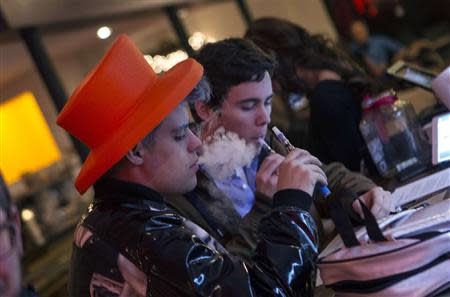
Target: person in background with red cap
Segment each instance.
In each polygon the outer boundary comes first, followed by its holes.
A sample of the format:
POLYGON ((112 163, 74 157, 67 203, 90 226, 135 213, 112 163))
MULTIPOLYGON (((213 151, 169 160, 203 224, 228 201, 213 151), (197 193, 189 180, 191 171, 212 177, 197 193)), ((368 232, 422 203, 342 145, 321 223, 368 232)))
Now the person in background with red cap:
POLYGON ((317 230, 308 210, 312 202, 312 192, 317 181, 326 184, 326 178, 319 167, 320 162, 309 154, 299 150, 292 151, 279 166, 277 191, 273 199, 273 208, 260 223, 258 234, 259 241, 252 258, 247 264, 241 259, 230 254, 213 238, 201 228, 180 216, 165 205, 162 194, 178 194, 192 191, 196 185, 196 173, 198 169, 198 152, 202 142, 188 129, 189 117, 183 102, 197 96, 199 88, 204 90, 208 87, 202 79, 203 69, 194 59, 186 59, 158 78, 135 45, 125 36, 120 36, 93 71, 87 76, 68 101, 58 117, 57 123, 88 146, 91 150, 75 182, 76 189, 82 194, 93 184, 95 192, 95 199, 75 230, 69 280, 69 296, 88 296, 302 296, 303 286, 314 286, 306 281, 315 270, 315 259, 317 255, 317 230))

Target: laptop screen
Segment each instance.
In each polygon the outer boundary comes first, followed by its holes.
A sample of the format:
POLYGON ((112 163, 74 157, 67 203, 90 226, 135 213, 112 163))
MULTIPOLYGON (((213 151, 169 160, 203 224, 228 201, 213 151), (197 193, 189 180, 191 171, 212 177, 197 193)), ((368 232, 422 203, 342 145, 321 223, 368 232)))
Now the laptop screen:
POLYGON ((436 164, 447 161, 450 161, 450 113, 447 113, 436 117, 433 121, 433 163, 436 164))

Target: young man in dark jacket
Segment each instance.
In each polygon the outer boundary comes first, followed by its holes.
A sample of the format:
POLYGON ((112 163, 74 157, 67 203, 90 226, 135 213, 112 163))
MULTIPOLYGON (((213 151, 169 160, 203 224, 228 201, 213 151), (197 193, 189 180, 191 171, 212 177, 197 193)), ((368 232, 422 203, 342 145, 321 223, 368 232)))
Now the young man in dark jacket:
MULTIPOLYGON (((202 67, 192 59, 181 62, 160 77, 156 75, 133 43, 126 36, 120 36, 97 66, 75 91, 58 117, 58 124, 85 143, 91 150, 75 182, 76 189, 82 194, 93 184, 96 197, 77 227, 75 233, 69 281, 69 296, 85 296, 304 296, 312 290, 313 284, 308 281, 314 269, 317 252, 317 230, 308 210, 312 202, 311 196, 316 182, 326 183, 326 178, 317 159, 302 150, 292 151, 279 165, 276 190, 271 209, 259 225, 258 244, 248 264, 234 256, 199 226, 183 218, 164 204, 162 195, 190 192, 196 185, 196 173, 198 169, 198 152, 201 142, 188 128, 189 120, 183 101, 200 80, 203 72, 202 67)), ((273 155, 267 159, 277 160, 281 156, 273 155)), ((267 171, 274 177, 276 168, 267 171)))
MULTIPOLYGON (((247 143, 256 145, 260 151, 250 164, 236 170, 232 177, 226 180, 219 180, 206 170, 200 170, 198 177, 198 185, 194 192, 186 194, 187 199, 167 197, 170 204, 186 217, 192 220, 226 244, 228 249, 247 258, 257 243, 256 232, 259 221, 270 208, 272 196, 275 190, 276 180, 266 171, 267 165, 264 160, 268 154, 264 149, 260 149, 260 141, 265 138, 268 144, 283 156, 287 150, 267 132, 270 122, 272 91, 271 73, 275 65, 275 61, 250 41, 245 39, 233 38, 205 45, 200 51, 197 58, 204 68, 212 89, 212 96, 209 102, 197 101, 192 107, 195 115, 204 127, 202 137, 204 141, 220 127, 235 133, 247 143)), ((371 181, 363 176, 349 171, 341 163, 331 163, 322 167, 328 178, 328 185, 333 193, 344 187, 354 192, 354 196, 339 197, 354 220, 360 219, 357 206, 353 199, 358 196, 367 203, 375 215, 381 217, 388 213, 390 197, 389 193, 378 187, 371 181)), ((328 201, 317 192, 314 196, 314 206, 311 210, 320 229, 321 218, 328 216, 328 201)), ((326 242, 326 237, 320 232, 322 242, 326 242)), ((282 158, 268 162, 282 162, 282 158)))

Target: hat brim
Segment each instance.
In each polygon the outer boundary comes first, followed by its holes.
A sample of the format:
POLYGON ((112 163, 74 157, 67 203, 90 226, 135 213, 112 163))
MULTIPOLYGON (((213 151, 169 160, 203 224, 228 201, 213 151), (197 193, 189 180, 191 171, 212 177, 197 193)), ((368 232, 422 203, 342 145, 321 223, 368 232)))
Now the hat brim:
POLYGON ((82 194, 127 153, 131 149, 157 126, 180 104, 200 80, 203 74, 203 70, 200 64, 191 59, 187 59, 173 67, 169 71, 162 75, 152 87, 145 90, 141 101, 122 124, 108 140, 97 147, 92 149, 85 161, 81 169, 75 182, 76 189, 82 194), (153 99, 147 100, 148 96, 153 99))

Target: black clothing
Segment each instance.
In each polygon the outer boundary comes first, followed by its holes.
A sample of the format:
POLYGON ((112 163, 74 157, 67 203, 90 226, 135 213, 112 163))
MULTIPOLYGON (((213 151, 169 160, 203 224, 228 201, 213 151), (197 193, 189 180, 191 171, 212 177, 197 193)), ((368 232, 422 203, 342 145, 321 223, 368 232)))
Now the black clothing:
POLYGON ((359 99, 345 82, 336 80, 325 80, 320 82, 313 91, 310 102, 310 124, 309 147, 310 153, 320 159, 323 163, 338 162, 343 163, 346 167, 352 171, 360 171, 360 163, 363 158, 365 149, 365 144, 359 129, 359 125, 362 115, 362 111, 359 99))
POLYGON ((22 289, 19 296, 22 297, 39 297, 39 296, 36 292, 33 286, 29 285, 29 286, 22 288, 22 289))
POLYGON ((251 262, 248 266, 239 258, 233 256, 198 226, 180 216, 170 209, 166 207, 160 194, 144 186, 111 179, 101 179, 95 186, 95 197, 87 215, 79 223, 94 234, 82 247, 74 246, 69 281, 69 291, 71 297, 92 296, 119 296, 125 279, 117 265, 117 255, 122 254, 147 276, 147 287, 146 296, 243 296, 308 296, 313 290, 315 284, 310 282, 310 276, 315 270, 315 261, 317 254, 317 231, 313 220, 307 210, 311 206, 312 198, 305 192, 298 190, 284 190, 275 194, 271 212, 259 223, 258 242, 251 262))
POLYGON ((93 234, 81 248, 74 244, 72 248, 72 256, 70 269, 69 286, 69 296, 119 296, 123 289, 125 280, 118 268, 118 259, 119 253, 116 248, 100 238, 97 234, 93 234))

